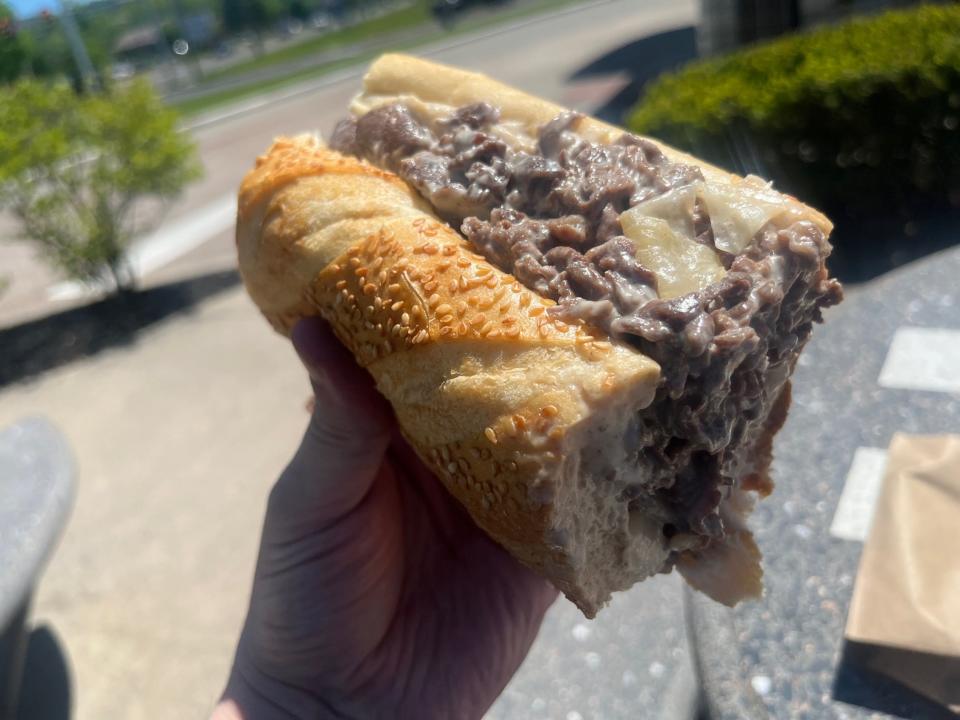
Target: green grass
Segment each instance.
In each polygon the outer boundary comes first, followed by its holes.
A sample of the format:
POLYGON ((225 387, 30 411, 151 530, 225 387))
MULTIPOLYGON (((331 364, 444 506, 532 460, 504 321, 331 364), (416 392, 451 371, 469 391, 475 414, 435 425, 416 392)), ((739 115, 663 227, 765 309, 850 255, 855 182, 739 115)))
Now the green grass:
POLYGON ((305 58, 336 47, 363 42, 383 34, 395 32, 427 23, 431 18, 427 0, 417 0, 413 4, 343 29, 331 32, 228 67, 205 75, 204 82, 213 82, 233 77, 257 70, 305 58))
MULTIPOLYGON (((367 61, 388 50, 399 51, 410 50, 435 41, 495 26, 552 10, 556 10, 583 2, 583 0, 540 0, 515 9, 490 15, 464 18, 452 28, 445 30, 436 25, 427 13, 421 23, 408 25, 400 29, 422 26, 425 30, 413 40, 395 43, 386 40, 382 46, 332 61, 315 65, 266 81, 259 81, 198 97, 172 102, 187 118, 229 103, 295 84, 311 78, 316 78, 339 69, 367 61)), ((361 36, 353 35, 351 42, 358 42, 378 34, 392 35, 399 27, 388 19, 401 12, 413 10, 415 6, 368 21, 377 24, 378 30, 361 36)), ((363 24, 318 39, 335 38, 344 33, 367 25, 363 24)), ((274 57, 275 53, 251 62, 264 61, 274 57)), ((295 55, 293 59, 304 57, 309 53, 295 55)), ((299 49, 303 44, 282 51, 299 49)), ((418 6, 425 8, 426 4, 418 1, 418 6)), ((293 58, 284 56, 284 63, 293 58)), ((312 52, 318 52, 314 45, 312 52)))

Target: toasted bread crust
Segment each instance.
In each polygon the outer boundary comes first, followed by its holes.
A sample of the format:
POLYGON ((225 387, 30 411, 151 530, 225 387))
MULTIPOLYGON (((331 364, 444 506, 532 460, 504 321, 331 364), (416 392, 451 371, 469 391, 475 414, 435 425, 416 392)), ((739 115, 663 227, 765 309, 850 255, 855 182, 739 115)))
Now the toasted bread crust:
MULTIPOLYGON (((577 583, 578 569, 565 549, 550 542, 553 506, 570 440, 577 427, 616 403, 641 408, 652 400, 660 372, 654 362, 632 348, 610 342, 582 323, 564 323, 545 311, 554 303, 538 296, 470 250, 463 238, 428 213, 402 181, 361 161, 340 156, 311 137, 278 140, 245 179, 240 190, 237 235, 241 272, 250 294, 274 327, 287 335, 300 317, 320 315, 330 322, 337 335, 376 380, 379 389, 393 405, 403 431, 422 458, 469 511, 478 524, 525 563, 541 571, 591 615, 597 608, 596 600, 584 598, 577 583)), ((649 548, 650 574, 662 565, 667 552, 655 542, 649 548)))

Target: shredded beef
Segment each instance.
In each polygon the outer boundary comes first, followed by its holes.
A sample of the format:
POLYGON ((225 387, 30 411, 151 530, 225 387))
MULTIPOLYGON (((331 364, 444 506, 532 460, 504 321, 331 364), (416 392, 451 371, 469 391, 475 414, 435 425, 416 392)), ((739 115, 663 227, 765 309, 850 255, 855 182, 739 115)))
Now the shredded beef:
POLYGON ((812 223, 800 221, 784 229, 763 228, 744 252, 735 257, 716 249, 707 206, 698 198, 691 219, 696 241, 714 249, 728 273, 719 281, 699 291, 667 300, 658 296, 656 276, 638 262, 634 245, 623 234, 618 215, 636 204, 704 178, 696 166, 670 162, 653 142, 628 134, 605 146, 587 141, 575 131, 581 115, 564 112, 540 129, 535 153, 511 149, 491 131, 500 111, 485 102, 466 106, 438 121, 423 120, 400 103, 382 106, 337 127, 332 140, 334 148, 366 158, 399 174, 428 200, 440 216, 457 226, 480 253, 537 293, 558 301, 553 311, 568 319, 581 319, 631 343, 660 364, 662 376, 654 403, 639 412, 635 439, 638 484, 624 489, 624 502, 659 501, 676 519, 669 531, 679 536, 700 535, 704 543, 725 533, 718 509, 728 487, 749 471, 750 454, 821 309, 841 300, 840 285, 827 277, 824 261, 832 248, 822 232, 812 223))

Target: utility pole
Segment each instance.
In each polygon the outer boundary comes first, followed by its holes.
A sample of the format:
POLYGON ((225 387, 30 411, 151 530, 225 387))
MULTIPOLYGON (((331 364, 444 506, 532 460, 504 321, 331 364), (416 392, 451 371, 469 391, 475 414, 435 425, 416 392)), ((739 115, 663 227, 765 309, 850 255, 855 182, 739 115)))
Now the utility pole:
POLYGON ((70 0, 60 0, 60 18, 77 67, 81 82, 82 90, 97 89, 97 76, 74 18, 70 0))

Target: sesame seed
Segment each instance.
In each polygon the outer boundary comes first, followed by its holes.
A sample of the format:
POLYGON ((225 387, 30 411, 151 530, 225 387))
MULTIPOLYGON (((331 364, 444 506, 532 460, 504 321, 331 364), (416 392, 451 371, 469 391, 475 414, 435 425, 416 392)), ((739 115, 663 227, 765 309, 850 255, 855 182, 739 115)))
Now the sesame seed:
POLYGON ((489 441, 494 444, 497 444, 497 436, 494 430, 490 427, 486 427, 484 430, 484 434, 489 441))
POLYGON ((471 264, 470 260, 464 257, 460 257, 457 261, 457 265, 462 268, 466 268, 471 264))
POLYGON ((475 327, 484 324, 486 321, 486 316, 482 313, 478 313, 469 320, 469 324, 475 327))
POLYGON ((423 283, 423 287, 424 291, 430 293, 434 293, 437 288, 439 284, 436 280, 431 280, 431 281, 423 283))
POLYGON ((400 321, 403 326, 408 326, 410 323, 411 319, 409 314, 405 312, 401 315, 400 321))
POLYGON ((383 264, 384 260, 382 256, 380 256, 375 259, 371 265, 371 270, 376 271, 380 269, 383 264))
POLYGON ((521 330, 519 326, 514 326, 504 331, 505 336, 512 339, 517 338, 520 334, 521 330))
POLYGON ((439 272, 446 272, 451 266, 451 261, 442 261, 435 266, 439 272))
POLYGON ((484 283, 488 288, 493 289, 499 285, 499 280, 496 276, 492 276, 484 283))
POLYGON ((443 254, 447 256, 451 256, 455 254, 457 250, 456 246, 452 245, 444 245, 442 249, 443 254))
POLYGON ((339 290, 341 290, 345 288, 347 284, 346 280, 341 279, 335 284, 335 288, 339 290))
POLYGON ((540 410, 540 414, 544 417, 555 417, 559 412, 558 408, 552 404, 547 404, 540 410))
MULTIPOLYGON (((436 245, 432 243, 424 244, 423 251, 429 255, 433 255, 437 253, 438 249, 436 245)), ((433 237, 436 233, 435 229, 431 228, 429 229, 434 231, 433 232, 427 231, 423 234, 433 237)))
POLYGON ((357 277, 363 277, 367 274, 368 270, 366 267, 360 267, 356 268, 354 272, 357 277))
POLYGON ((543 305, 539 305, 531 308, 528 314, 532 317, 538 317, 543 313, 545 309, 543 305))
POLYGON ((422 343, 428 339, 428 334, 426 330, 420 330, 417 334, 413 339, 413 343, 416 344, 422 343))
POLYGON ((414 305, 411 311, 413 316, 417 318, 423 318, 424 313, 420 305, 414 305))
POLYGON ((486 337, 493 339, 500 337, 501 333, 500 329, 493 329, 493 330, 486 334, 486 337))
POLYGON ((359 266, 361 262, 359 258, 355 257, 355 253, 356 251, 354 249, 354 256, 350 257, 349 262, 350 265, 355 268, 359 266))
POLYGON ((493 321, 488 321, 482 325, 478 331, 482 336, 486 336, 492 330, 493 326, 493 321))
POLYGON ((388 285, 387 290, 390 295, 394 295, 400 292, 401 286, 397 283, 392 283, 388 285))
POLYGON ((440 301, 440 296, 434 292, 428 299, 428 304, 430 308, 434 308, 438 305, 440 301))
POLYGON ((446 465, 447 469, 450 473, 455 473, 458 469, 458 465, 454 462, 450 462, 446 465))
POLYGON ((440 317, 439 320, 440 323, 446 325, 450 323, 455 319, 453 314, 448 314, 440 317))
POLYGON ((395 312, 401 309, 404 305, 404 301, 400 300, 402 301, 397 301, 392 304, 390 309, 394 312, 395 312))
POLYGON ((520 304, 521 308, 525 308, 530 305, 532 298, 530 293, 526 293, 520 296, 520 304))
POLYGON ((329 267, 330 271, 334 273, 339 273, 342 269, 340 265, 336 263, 331 263, 329 267))

